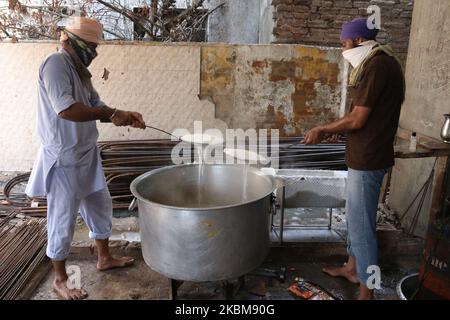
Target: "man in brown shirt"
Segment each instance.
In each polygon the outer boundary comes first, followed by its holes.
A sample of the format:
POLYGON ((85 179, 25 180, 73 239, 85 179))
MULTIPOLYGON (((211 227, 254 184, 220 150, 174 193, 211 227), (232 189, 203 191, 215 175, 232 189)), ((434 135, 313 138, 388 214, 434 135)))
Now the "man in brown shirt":
POLYGON ((359 299, 373 299, 373 292, 380 280, 376 231, 376 218, 380 188, 384 175, 394 164, 393 142, 397 130, 401 107, 405 94, 405 83, 402 68, 389 47, 381 46, 375 41, 378 30, 370 27, 364 17, 344 24, 341 37, 344 58, 353 66, 349 84, 352 101, 351 112, 343 118, 331 123, 313 128, 305 135, 304 144, 315 144, 320 142, 324 134, 347 133, 346 162, 348 170, 346 212, 347 230, 348 228, 347 244, 349 257, 348 262, 341 267, 323 269, 328 275, 343 277, 352 282, 360 285, 359 299))

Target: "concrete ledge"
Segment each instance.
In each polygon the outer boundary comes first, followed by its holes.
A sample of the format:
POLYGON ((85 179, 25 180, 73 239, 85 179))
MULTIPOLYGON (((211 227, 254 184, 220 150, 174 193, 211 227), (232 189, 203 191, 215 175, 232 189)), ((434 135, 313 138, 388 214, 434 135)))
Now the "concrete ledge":
MULTIPOLYGON (((278 262, 295 260, 302 261, 340 259, 346 257, 347 255, 345 242, 335 242, 331 243, 323 242, 311 242, 307 243, 285 243, 282 247, 273 242, 267 261, 274 261, 278 262)), ((387 263, 392 262, 401 257, 406 257, 419 258, 423 249, 423 240, 413 237, 407 236, 399 230, 386 229, 378 231, 379 241, 379 253, 380 261, 387 263)), ((110 246, 112 254, 123 254, 134 257, 142 257, 141 244, 136 242, 131 242, 123 241, 110 241, 110 246)), ((95 243, 88 241, 74 242, 71 248, 70 254, 88 258, 96 254, 95 243)))

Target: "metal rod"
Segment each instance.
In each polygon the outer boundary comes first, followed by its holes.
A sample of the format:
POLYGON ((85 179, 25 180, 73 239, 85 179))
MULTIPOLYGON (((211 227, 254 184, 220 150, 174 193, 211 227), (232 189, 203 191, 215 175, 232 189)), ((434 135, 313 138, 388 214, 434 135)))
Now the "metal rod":
POLYGON ((147 128, 153 129, 169 135, 177 139, 178 140, 182 140, 178 137, 177 137, 170 133, 161 129, 146 125, 147 128))
POLYGON ((32 276, 35 269, 45 258, 45 248, 47 239, 45 219, 26 218, 25 220, 17 220, 13 221, 9 215, 5 220, 9 220, 5 224, 2 220, 2 227, 0 230, 0 245, 3 249, 0 252, 0 259, 2 262, 0 265, 0 299, 5 299, 9 300, 17 298, 29 281, 32 276))
POLYGON ((280 245, 284 244, 283 243, 284 229, 284 220, 285 202, 285 188, 283 185, 282 190, 282 197, 280 207, 280 245))
POLYGON ((329 208, 329 222, 328 229, 331 230, 332 224, 332 212, 333 208, 329 208))
MULTIPOLYGON (((132 199, 129 189, 131 182, 138 176, 146 172, 173 164, 171 157, 173 147, 178 143, 179 138, 163 130, 150 126, 146 126, 174 137, 178 140, 156 139, 121 141, 104 141, 98 142, 98 146, 101 151, 102 165, 110 192, 113 197, 113 205, 115 209, 127 208, 132 199)), ((344 143, 324 144, 309 146, 298 144, 302 137, 281 138, 276 144, 269 145, 268 156, 272 153, 273 148, 279 148, 279 168, 284 169, 307 169, 342 170, 346 169, 344 157, 345 153, 345 147, 344 143)), ((5 199, 12 205, 21 209, 22 213, 29 216, 41 217, 47 215, 46 198, 35 198, 40 205, 36 208, 31 208, 32 199, 28 199, 24 193, 14 191, 17 185, 28 182, 29 173, 15 177, 7 182, 4 188, 5 199)), ((191 149, 191 158, 196 155, 191 149)))

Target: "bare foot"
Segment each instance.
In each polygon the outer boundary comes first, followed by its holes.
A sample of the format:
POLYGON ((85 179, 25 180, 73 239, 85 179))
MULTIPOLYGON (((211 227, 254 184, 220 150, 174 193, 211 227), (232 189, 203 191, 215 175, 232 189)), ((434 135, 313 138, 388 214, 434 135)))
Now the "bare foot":
POLYGON ((80 300, 84 299, 88 297, 88 295, 86 291, 82 289, 69 289, 67 286, 67 280, 63 281, 59 281, 55 279, 52 286, 54 290, 59 296, 65 300, 80 300))
POLYGON ((103 259, 99 259, 98 263, 97 264, 97 268, 99 271, 103 271, 116 268, 121 268, 130 266, 134 263, 134 259, 130 257, 125 257, 117 258, 109 257, 111 258, 103 259))
POLYGON ((359 284, 358 277, 357 279, 356 271, 351 269, 345 264, 341 267, 331 267, 323 268, 322 271, 333 277, 342 277, 346 279, 350 282, 355 284, 359 284))
POLYGON ((373 290, 368 289, 366 286, 360 285, 360 289, 358 297, 358 300, 372 300, 373 298, 373 290))

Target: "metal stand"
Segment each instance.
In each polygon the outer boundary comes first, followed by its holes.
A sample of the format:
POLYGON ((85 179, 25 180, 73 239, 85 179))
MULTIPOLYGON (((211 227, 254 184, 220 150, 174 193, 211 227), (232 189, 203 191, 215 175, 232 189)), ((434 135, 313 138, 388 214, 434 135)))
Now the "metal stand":
POLYGON ((284 224, 284 212, 285 208, 284 204, 285 200, 285 188, 283 185, 282 190, 282 198, 280 202, 280 229, 279 242, 281 246, 283 243, 284 224))
POLYGON ((169 300, 176 300, 177 296, 177 291, 179 287, 183 284, 183 281, 176 280, 172 279, 169 279, 169 300))
POLYGON ((329 220, 328 229, 331 230, 332 224, 332 212, 333 208, 329 208, 329 220))
MULTIPOLYGON (((329 217, 327 225, 307 225, 285 226, 284 222, 285 212, 285 191, 286 193, 285 187, 283 187, 281 192, 282 196, 279 200, 280 216, 280 222, 279 226, 275 225, 273 220, 274 220, 273 216, 275 213, 271 215, 271 229, 278 239, 281 246, 284 242, 284 230, 288 228, 288 229, 317 228, 326 228, 331 231, 332 227, 332 220, 333 208, 329 208, 329 217), (279 232, 276 231, 276 228, 279 228, 279 232)), ((276 208, 275 211, 276 213, 276 208)))
POLYGON ((233 284, 232 282, 228 281, 223 281, 222 284, 222 294, 225 300, 233 300, 235 297, 244 286, 245 284, 245 276, 242 276, 238 278, 237 284, 233 284))
MULTIPOLYGON (((234 298, 245 285, 245 276, 240 276, 237 281, 237 284, 235 284, 230 281, 221 281, 222 296, 227 300, 233 300, 234 298)), ((184 282, 179 280, 169 279, 169 300, 176 300, 178 295, 177 296, 177 292, 179 288, 184 282)))

